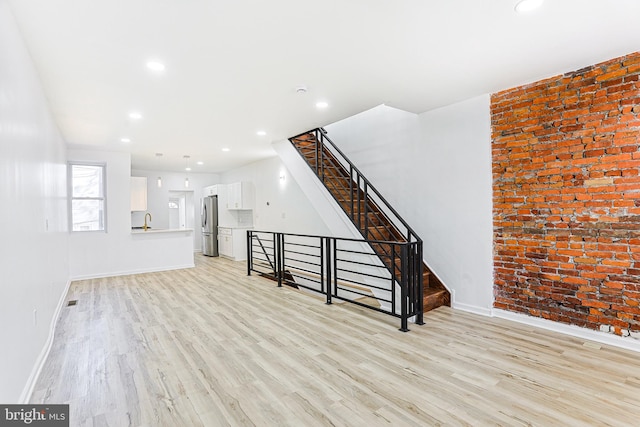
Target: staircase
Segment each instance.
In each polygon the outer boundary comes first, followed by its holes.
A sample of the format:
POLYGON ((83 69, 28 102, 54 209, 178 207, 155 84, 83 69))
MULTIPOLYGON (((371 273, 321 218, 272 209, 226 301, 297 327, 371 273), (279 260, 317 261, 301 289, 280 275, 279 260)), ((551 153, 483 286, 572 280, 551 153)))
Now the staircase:
MULTIPOLYGON (((401 269, 401 260, 392 253, 394 246, 383 242, 409 242, 421 240, 370 183, 326 135, 325 129, 316 129, 289 139, 298 152, 314 172, 352 221, 387 268, 393 274, 401 269)), ((423 308, 424 312, 443 306, 450 306, 450 295, 444 286, 423 262, 422 266, 423 298, 423 308)))

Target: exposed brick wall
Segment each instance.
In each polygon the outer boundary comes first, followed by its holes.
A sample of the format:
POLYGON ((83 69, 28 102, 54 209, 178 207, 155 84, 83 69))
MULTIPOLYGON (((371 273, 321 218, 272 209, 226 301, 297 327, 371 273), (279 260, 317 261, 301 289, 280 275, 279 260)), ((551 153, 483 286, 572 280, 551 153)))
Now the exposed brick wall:
POLYGON ((623 336, 640 329, 640 52, 563 75, 494 94, 491 99, 494 217, 494 279, 495 307, 594 329, 606 329, 623 336))

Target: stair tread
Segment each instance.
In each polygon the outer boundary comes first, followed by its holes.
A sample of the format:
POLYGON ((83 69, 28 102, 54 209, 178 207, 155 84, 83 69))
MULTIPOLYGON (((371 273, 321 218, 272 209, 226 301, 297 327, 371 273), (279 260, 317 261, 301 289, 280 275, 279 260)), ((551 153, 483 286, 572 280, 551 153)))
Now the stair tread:
POLYGON ((442 289, 426 288, 424 288, 423 291, 423 295, 426 296, 434 295, 435 294, 446 293, 447 291, 442 289))

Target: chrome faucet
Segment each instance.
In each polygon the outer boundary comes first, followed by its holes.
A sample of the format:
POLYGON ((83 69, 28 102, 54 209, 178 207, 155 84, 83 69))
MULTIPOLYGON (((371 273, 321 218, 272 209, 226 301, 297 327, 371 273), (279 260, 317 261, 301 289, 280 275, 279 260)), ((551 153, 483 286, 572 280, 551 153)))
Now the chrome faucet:
POLYGON ((147 215, 149 218, 149 222, 153 221, 150 213, 146 213, 144 219, 144 223, 143 228, 145 231, 149 228, 147 224, 147 215))

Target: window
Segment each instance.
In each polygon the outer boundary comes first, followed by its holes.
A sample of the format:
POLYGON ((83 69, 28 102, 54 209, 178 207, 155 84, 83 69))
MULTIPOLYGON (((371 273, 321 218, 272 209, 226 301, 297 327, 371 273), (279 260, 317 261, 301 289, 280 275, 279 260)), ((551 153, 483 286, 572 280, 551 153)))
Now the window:
POLYGON ((105 208, 106 203, 105 192, 105 165, 97 164, 80 164, 74 163, 69 165, 70 201, 70 219, 72 231, 105 231, 106 227, 105 208))

